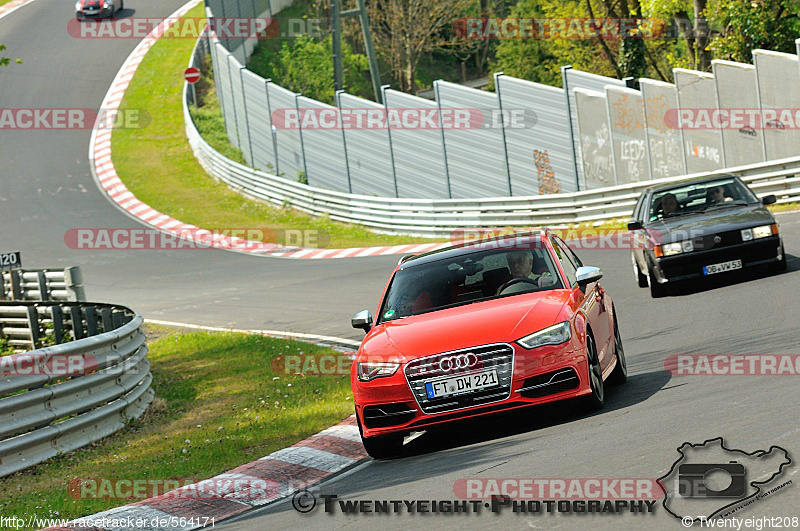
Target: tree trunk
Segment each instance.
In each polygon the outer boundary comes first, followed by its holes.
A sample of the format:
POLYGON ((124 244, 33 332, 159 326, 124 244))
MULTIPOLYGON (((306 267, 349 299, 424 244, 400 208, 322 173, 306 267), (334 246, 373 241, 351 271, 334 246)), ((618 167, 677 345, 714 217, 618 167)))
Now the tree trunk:
POLYGON ((695 40, 697 51, 697 69, 703 71, 709 71, 711 64, 712 54, 708 47, 710 39, 710 27, 708 21, 705 16, 705 11, 707 4, 707 0, 694 0, 694 4, 695 18, 694 22, 695 30, 695 40))

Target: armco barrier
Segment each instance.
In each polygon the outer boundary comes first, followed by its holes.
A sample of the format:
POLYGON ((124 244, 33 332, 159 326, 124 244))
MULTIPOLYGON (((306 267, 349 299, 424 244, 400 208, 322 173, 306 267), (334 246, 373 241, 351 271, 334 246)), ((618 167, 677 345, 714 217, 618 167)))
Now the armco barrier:
POLYGON ((83 447, 124 427, 128 421, 139 417, 153 400, 152 379, 140 314, 122 306, 90 303, 16 302, 0 302, 0 327, 4 331, 26 329, 32 342, 64 340, 71 341, 30 351, 0 357, 0 478, 21 470, 55 456, 83 447), (79 370, 73 371, 58 369, 70 366, 79 370))
POLYGON ((55 301, 86 301, 80 267, 74 266, 62 270, 52 269, 15 270, 0 272, 0 300, 55 301))
MULTIPOLYGON (((462 227, 521 227, 604 220, 629 216, 641 191, 651 186, 703 176, 731 173, 741 176, 759 196, 775 194, 781 203, 800 200, 800 157, 796 157, 684 176, 659 179, 579 192, 521 197, 503 197, 476 199, 401 199, 349 194, 308 186, 236 163, 217 152, 203 140, 192 121, 188 106, 189 92, 185 85, 183 98, 186 133, 195 155, 200 163, 208 173, 246 196, 280 205, 286 205, 316 215, 328 215, 334 220, 364 225, 385 233, 448 237, 453 230, 462 227)), ((196 48, 189 65, 194 66, 202 49, 196 48)))

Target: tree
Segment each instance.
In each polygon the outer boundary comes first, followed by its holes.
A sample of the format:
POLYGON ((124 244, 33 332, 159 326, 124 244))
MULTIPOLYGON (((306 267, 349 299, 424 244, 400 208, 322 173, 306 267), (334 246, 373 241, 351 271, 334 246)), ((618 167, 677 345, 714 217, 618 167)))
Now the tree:
POLYGON ((447 30, 451 28, 454 20, 465 13, 476 0, 375 0, 368 4, 372 33, 376 48, 391 70, 402 91, 413 93, 417 92, 416 74, 419 62, 425 54, 452 46, 455 39, 447 30))
MULTIPOLYGON (((332 41, 330 36, 322 40, 317 40, 302 35, 290 43, 284 42, 275 62, 268 76, 280 80, 281 84, 290 90, 301 93, 307 97, 331 104, 334 102, 333 65, 331 60, 332 52, 332 41)), ((347 43, 343 42, 342 46, 343 52, 344 88, 350 93, 368 98, 372 97, 371 85, 367 82, 366 77, 369 71, 369 65, 366 56, 359 54, 354 54, 347 43)))
POLYGON ((713 40, 710 47, 716 57, 747 63, 752 61, 751 49, 766 49, 795 54, 795 39, 800 33, 800 0, 758 0, 754 1, 734 0, 710 0, 708 11, 714 14, 715 24, 722 28, 720 32, 713 40))

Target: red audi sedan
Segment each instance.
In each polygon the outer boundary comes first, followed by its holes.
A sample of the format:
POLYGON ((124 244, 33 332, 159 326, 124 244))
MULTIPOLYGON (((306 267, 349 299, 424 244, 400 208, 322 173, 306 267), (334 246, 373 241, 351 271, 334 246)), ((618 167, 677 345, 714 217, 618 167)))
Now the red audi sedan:
POLYGON ((376 318, 366 309, 352 318, 352 326, 367 331, 352 367, 351 379, 358 422, 366 451, 375 458, 393 458, 401 453, 405 434, 472 417, 560 400, 580 398, 589 409, 603 407, 605 383, 623 383, 627 378, 627 369, 613 301, 600 285, 601 269, 584 265, 566 243, 547 230, 536 234, 517 235, 460 245, 402 259, 387 283, 376 318))

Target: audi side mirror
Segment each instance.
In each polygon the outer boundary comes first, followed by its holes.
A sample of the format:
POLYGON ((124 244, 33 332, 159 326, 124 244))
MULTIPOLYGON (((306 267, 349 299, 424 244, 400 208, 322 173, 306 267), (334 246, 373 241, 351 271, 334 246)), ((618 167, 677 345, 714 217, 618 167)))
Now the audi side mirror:
POLYGON ((372 328, 373 316, 369 310, 362 310, 355 315, 351 320, 351 324, 353 328, 359 329, 363 329, 367 333, 372 328))
POLYGON ((633 221, 629 221, 627 226, 629 231, 630 230, 639 230, 643 228, 643 224, 641 220, 637 220, 633 221))
POLYGON ((591 283, 599 281, 603 277, 603 273, 600 268, 592 266, 582 266, 577 269, 576 274, 577 283, 581 288, 591 283))
POLYGON ((771 195, 764 196, 761 200, 761 201, 764 206, 776 203, 777 199, 775 195, 773 194, 769 194, 771 195))

